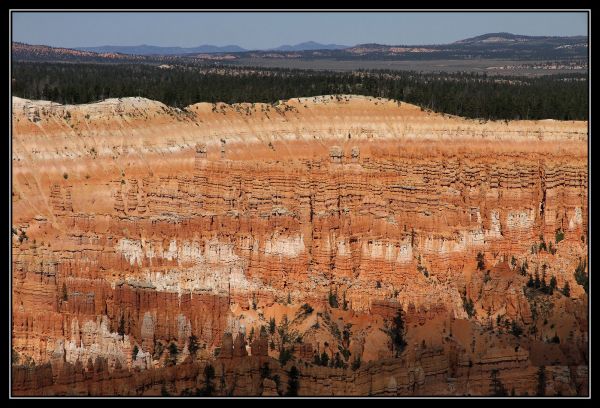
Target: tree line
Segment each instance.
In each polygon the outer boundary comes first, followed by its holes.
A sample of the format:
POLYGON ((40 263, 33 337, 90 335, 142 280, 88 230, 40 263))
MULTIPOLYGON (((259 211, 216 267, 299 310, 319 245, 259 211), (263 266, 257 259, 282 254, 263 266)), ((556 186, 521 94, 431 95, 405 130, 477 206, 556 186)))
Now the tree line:
POLYGON ((534 119, 588 120, 588 80, 585 74, 570 74, 528 77, 491 76, 473 73, 424 73, 408 71, 388 71, 380 70, 344 72, 235 67, 207 68, 188 66, 178 66, 166 69, 147 64, 98 64, 14 62, 12 68, 12 95, 29 99, 43 99, 65 104, 87 103, 110 98, 138 96, 160 101, 168 105, 181 108, 197 102, 227 103, 254 102, 272 103, 278 100, 332 94, 353 94, 386 98, 418 105, 424 109, 471 118, 491 120, 534 119))

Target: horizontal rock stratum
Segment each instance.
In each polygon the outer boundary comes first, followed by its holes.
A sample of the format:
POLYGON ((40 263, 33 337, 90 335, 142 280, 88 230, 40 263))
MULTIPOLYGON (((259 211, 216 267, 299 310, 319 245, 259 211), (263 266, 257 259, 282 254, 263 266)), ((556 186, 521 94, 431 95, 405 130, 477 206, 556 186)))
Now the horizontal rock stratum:
POLYGON ((203 389, 205 366, 215 367, 214 395, 284 395, 292 365, 299 369, 299 395, 482 395, 503 394, 588 395, 588 295, 574 274, 577 269, 588 275, 588 133, 587 122, 537 121, 478 121, 430 112, 413 105, 369 97, 336 95, 293 99, 275 104, 196 104, 180 110, 143 98, 111 99, 88 105, 67 105, 13 98, 12 133, 12 392, 17 395, 184 395, 203 389), (387 333, 398 310, 403 309, 407 347, 397 354, 387 333), (334 366, 322 365, 323 354, 334 366))

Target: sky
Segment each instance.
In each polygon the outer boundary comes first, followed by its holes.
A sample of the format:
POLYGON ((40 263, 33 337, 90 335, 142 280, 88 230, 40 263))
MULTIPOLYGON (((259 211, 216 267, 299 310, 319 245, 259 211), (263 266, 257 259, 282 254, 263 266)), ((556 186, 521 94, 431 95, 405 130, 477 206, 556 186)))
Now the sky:
POLYGON ((207 44, 221 46, 235 44, 247 49, 263 49, 309 41, 329 44, 352 45, 367 43, 399 45, 443 44, 487 33, 508 32, 515 34, 564 36, 587 35, 588 15, 584 12, 446 12, 428 13, 406 12, 301 12, 292 13, 276 12, 181 12, 177 13, 161 12, 23 12, 13 11, 12 16, 13 41, 33 44, 66 47, 84 47, 106 45, 149 45, 190 47, 207 44))

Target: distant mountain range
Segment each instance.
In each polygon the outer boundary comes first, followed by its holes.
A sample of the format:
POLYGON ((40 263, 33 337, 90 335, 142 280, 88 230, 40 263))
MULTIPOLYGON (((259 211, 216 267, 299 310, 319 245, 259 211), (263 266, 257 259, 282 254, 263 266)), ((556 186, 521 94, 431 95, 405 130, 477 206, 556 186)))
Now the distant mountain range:
POLYGON ((499 33, 490 33, 457 41, 452 44, 472 45, 477 44, 506 44, 504 45, 523 43, 531 44, 535 43, 540 44, 563 44, 565 41, 570 42, 574 41, 577 42, 585 41, 587 44, 587 37, 583 36, 564 37, 556 36, 529 36, 513 34, 505 32, 499 33))
POLYGON ((283 45, 279 47, 268 50, 271 51, 302 51, 325 50, 339 50, 344 49, 349 47, 344 45, 330 44, 322 44, 312 41, 307 42, 303 42, 293 46, 289 45, 283 45))
MULTIPOLYGON (((204 53, 208 54, 219 53, 236 53, 250 51, 236 45, 219 46, 209 45, 202 45, 195 47, 166 47, 149 45, 127 46, 105 45, 106 46, 84 47, 76 47, 75 50, 102 53, 118 53, 130 55, 174 55, 197 54, 204 53)), ((320 50, 334 50, 348 48, 347 46, 334 44, 322 44, 310 41, 294 45, 283 45, 276 48, 269 49, 268 51, 297 51, 320 50)))
POLYGON ((320 44, 312 41, 291 46, 283 45, 274 49, 250 51, 234 45, 220 47, 209 45, 188 48, 182 47, 161 47, 148 45, 132 46, 109 46, 72 49, 17 43, 12 44, 12 60, 35 61, 81 61, 100 62, 104 61, 161 62, 211 61, 216 62, 242 62, 249 59, 291 59, 298 60, 331 59, 344 61, 351 60, 436 60, 504 59, 509 60, 559 60, 588 59, 588 38, 584 36, 562 37, 540 36, 527 36, 508 33, 490 33, 446 44, 422 45, 401 45, 361 44, 350 47, 333 44, 320 44))
POLYGON ((104 45, 106 46, 86 47, 78 47, 73 49, 99 53, 118 53, 130 55, 179 55, 195 53, 219 53, 242 52, 247 51, 247 50, 236 45, 219 46, 207 45, 202 45, 195 47, 191 47, 187 48, 183 47, 167 47, 147 45, 130 46, 126 46, 104 45))

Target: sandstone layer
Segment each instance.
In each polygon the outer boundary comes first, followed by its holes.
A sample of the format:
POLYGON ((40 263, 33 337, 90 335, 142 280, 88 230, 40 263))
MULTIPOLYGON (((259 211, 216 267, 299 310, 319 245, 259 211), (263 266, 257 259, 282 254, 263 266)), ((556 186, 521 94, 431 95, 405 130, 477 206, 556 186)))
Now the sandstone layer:
POLYGON ((179 395, 202 385, 204 366, 215 366, 219 395, 281 395, 286 392, 290 366, 299 368, 299 395, 487 395, 498 391, 498 383, 518 395, 539 393, 540 369, 545 373, 545 395, 587 395, 588 296, 573 274, 580 264, 587 275, 588 217, 587 122, 533 121, 475 121, 429 112, 408 104, 357 96, 325 96, 294 99, 276 104, 195 104, 181 111, 143 98, 111 99, 92 104, 72 106, 13 98, 12 133, 12 317, 13 393, 31 395, 160 395, 161 391, 179 395), (400 307, 405 313, 407 347, 397 358, 386 330, 400 307), (557 288, 550 293, 527 287, 530 274, 557 288), (317 366, 314 356, 342 360, 337 368, 317 366), (286 349, 293 360, 281 365, 276 359, 286 349), (177 345, 176 361, 170 361, 169 344, 177 345), (189 351, 191 335, 198 339, 198 350, 189 351), (271 374, 261 375, 260 367, 267 361, 271 374), (569 284, 567 296, 560 289, 569 284))

